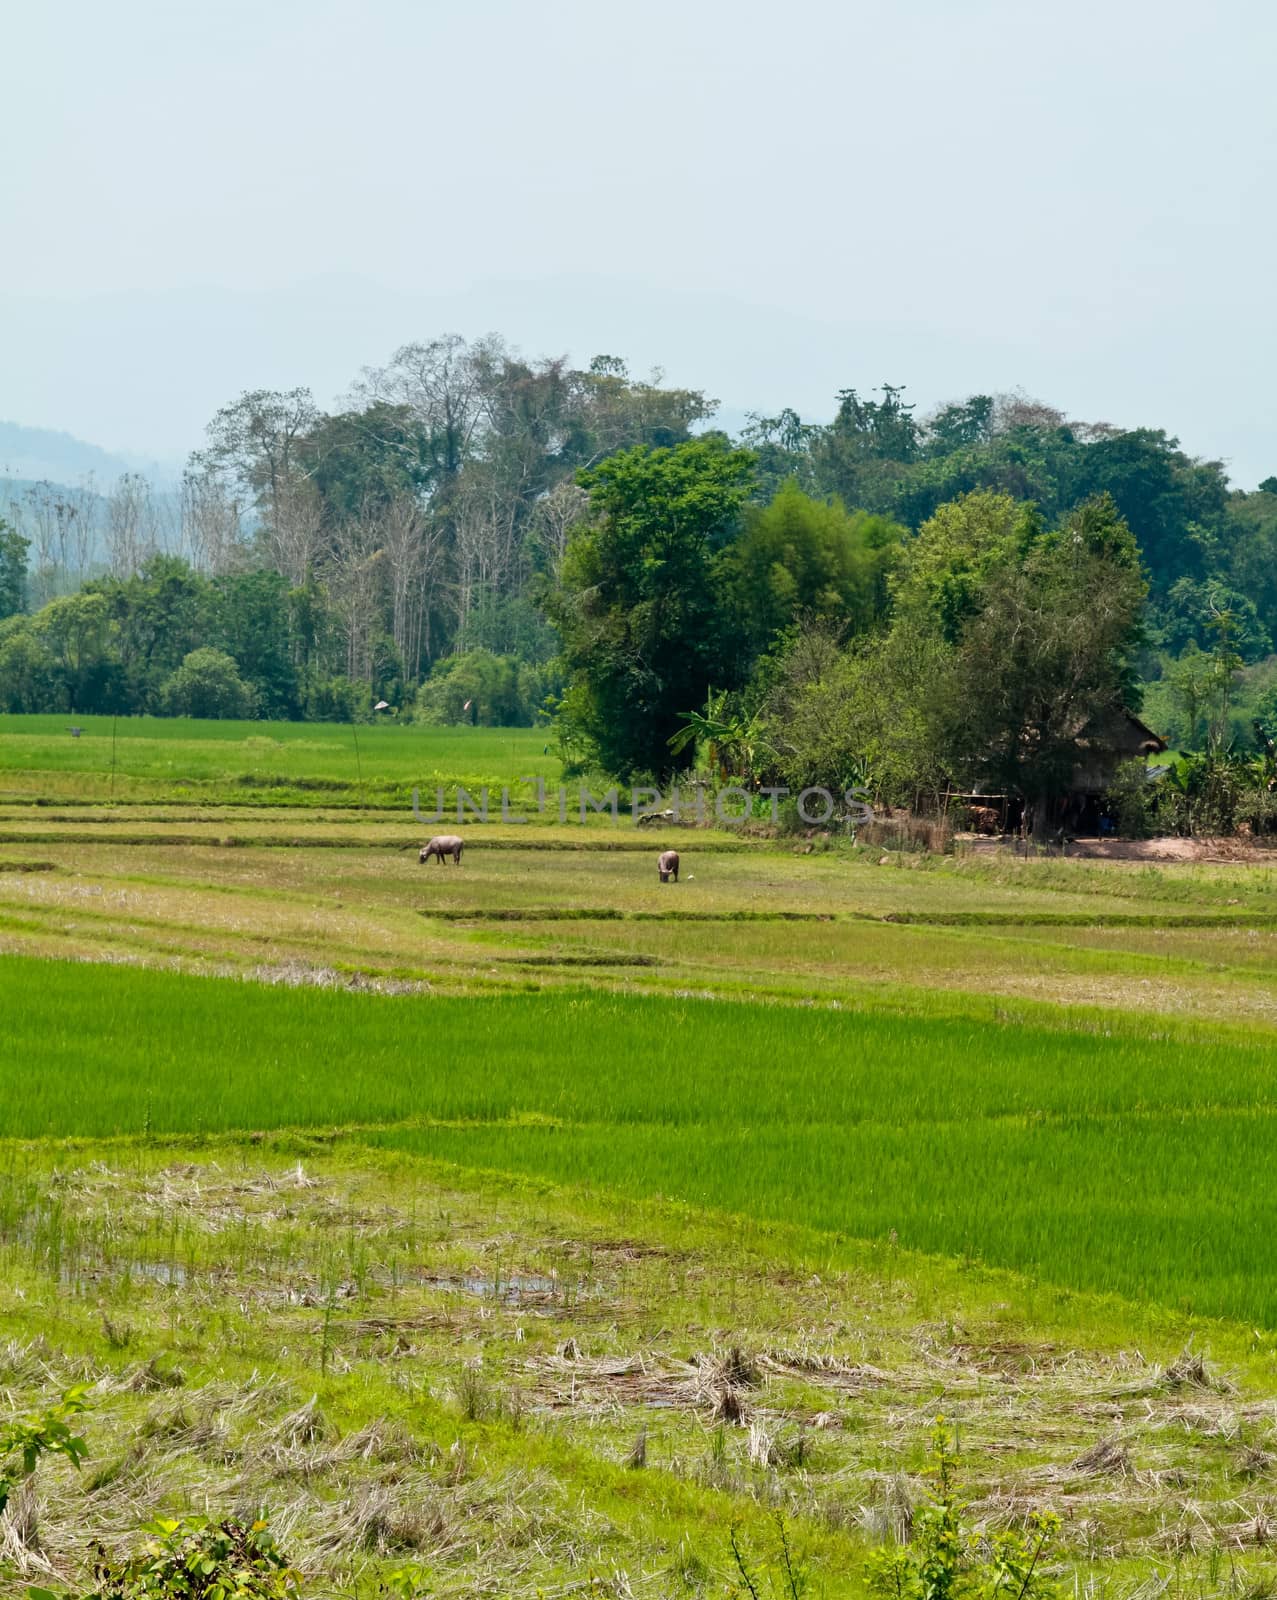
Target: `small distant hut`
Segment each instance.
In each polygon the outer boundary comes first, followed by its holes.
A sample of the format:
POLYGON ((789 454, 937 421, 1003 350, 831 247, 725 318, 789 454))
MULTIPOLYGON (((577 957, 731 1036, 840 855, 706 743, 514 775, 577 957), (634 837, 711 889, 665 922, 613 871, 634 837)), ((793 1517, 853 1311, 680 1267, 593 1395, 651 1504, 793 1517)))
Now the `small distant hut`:
MULTIPOLYGON (((1117 708, 1092 715, 1078 725, 1072 741, 1076 753, 1068 782, 1046 806, 1045 827, 1077 836, 1101 833, 1106 803, 1121 764, 1134 759, 1144 759, 1167 749, 1167 742, 1128 710, 1117 708)), ((951 792, 945 803, 963 805, 976 832, 1017 832, 1025 821, 1026 800, 1014 791, 987 789, 983 792, 951 792)))
POLYGON ((1074 737, 1078 755, 1064 802, 1063 826, 1072 833, 1095 833, 1099 831, 1106 796, 1112 789, 1118 769, 1123 763, 1162 752, 1167 748, 1167 742, 1127 709, 1117 709, 1089 718, 1074 737))

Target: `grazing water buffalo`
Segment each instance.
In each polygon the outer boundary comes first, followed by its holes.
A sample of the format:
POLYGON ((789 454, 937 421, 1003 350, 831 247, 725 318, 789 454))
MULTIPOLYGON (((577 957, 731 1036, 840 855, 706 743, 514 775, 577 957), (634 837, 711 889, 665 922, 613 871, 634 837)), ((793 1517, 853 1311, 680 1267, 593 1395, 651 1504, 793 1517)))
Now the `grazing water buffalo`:
POLYGON ((677 884, 679 869, 679 856, 677 851, 667 850, 660 853, 658 860, 658 869, 660 881, 664 883, 672 880, 677 884))
POLYGON ((454 863, 459 866, 463 848, 463 839, 458 835, 442 835, 431 838, 426 845, 421 848, 419 856, 419 863, 424 864, 433 857, 437 857, 439 864, 442 865, 446 856, 451 856, 454 863))

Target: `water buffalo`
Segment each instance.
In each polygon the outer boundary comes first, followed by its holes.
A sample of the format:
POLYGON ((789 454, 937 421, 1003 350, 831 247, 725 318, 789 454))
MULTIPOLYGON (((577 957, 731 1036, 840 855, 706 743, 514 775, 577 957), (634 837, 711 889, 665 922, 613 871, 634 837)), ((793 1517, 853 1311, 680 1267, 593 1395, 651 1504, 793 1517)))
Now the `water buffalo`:
POLYGON ((460 836, 452 835, 433 836, 421 849, 419 855, 419 863, 424 864, 435 856, 441 866, 446 856, 451 856, 455 865, 459 866, 463 849, 463 841, 460 836))
POLYGON ((664 883, 672 880, 677 884, 679 869, 679 855, 677 851, 667 850, 660 853, 658 860, 658 869, 660 881, 664 883))

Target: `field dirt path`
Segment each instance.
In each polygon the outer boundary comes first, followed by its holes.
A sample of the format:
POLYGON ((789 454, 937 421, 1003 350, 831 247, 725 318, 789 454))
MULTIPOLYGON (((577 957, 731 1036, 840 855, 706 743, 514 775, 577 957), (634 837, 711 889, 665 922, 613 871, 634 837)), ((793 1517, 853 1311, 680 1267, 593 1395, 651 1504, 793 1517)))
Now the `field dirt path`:
MULTIPOLYGON (((1209 837, 1191 838, 1169 836, 1146 840, 1131 840, 1100 838, 1069 839, 1063 851, 1055 847, 1041 852, 1073 859, 1144 863, 1182 862, 1186 863, 1271 866, 1277 863, 1277 843, 1269 844, 1243 837, 1209 837)), ((991 839, 972 834, 955 835, 967 851, 982 856, 1021 854, 1022 846, 1006 839, 991 839)))

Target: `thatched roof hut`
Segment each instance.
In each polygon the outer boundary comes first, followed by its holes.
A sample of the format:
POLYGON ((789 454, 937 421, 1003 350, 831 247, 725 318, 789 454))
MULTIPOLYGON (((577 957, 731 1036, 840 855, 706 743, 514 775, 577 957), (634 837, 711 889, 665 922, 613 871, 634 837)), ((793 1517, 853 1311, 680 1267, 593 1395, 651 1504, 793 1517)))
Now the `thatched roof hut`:
POLYGON ((1167 742, 1125 708, 1091 716, 1079 729, 1074 740, 1078 750, 1078 758, 1070 782, 1070 792, 1075 795, 1102 795, 1111 788, 1119 766, 1128 760, 1143 758, 1167 749, 1167 742))

